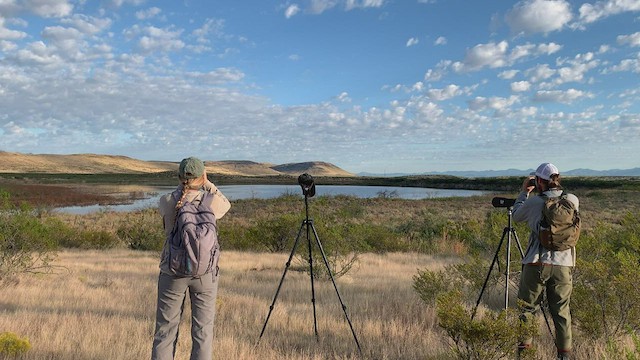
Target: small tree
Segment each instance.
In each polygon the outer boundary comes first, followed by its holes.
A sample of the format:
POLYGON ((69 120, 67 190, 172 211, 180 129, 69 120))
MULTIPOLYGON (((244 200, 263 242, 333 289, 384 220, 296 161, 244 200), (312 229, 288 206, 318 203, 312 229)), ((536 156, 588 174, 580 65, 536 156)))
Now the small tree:
POLYGON ((515 351, 515 346, 521 338, 533 336, 537 331, 537 326, 534 322, 524 323, 520 321, 517 311, 513 309, 497 312, 488 310, 481 316, 475 320, 471 321, 471 312, 463 300, 462 293, 454 290, 438 295, 437 304, 438 325, 447 333, 451 342, 451 348, 458 359, 491 360, 512 357, 515 351))
POLYGON ((12 206, 8 200, 10 195, 4 191, 0 191, 0 248, 0 280, 4 280, 21 273, 49 273, 53 268, 51 264, 55 257, 54 251, 57 247, 56 237, 60 229, 60 223, 56 221, 38 218, 35 211, 26 205, 18 207, 12 206))

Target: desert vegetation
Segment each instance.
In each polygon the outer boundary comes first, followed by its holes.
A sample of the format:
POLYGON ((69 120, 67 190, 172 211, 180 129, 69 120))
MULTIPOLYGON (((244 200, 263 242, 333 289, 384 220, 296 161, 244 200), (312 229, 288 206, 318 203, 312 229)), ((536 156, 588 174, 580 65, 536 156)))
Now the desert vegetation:
MULTIPOLYGON (((491 208, 491 195, 468 198, 405 200, 384 196, 368 200, 342 196, 311 198, 310 213, 329 258, 333 272, 340 275, 337 282, 361 344, 364 358, 387 359, 438 359, 461 358, 500 358, 513 349, 512 342, 518 331, 536 331, 538 348, 531 358, 550 358, 553 353, 552 341, 541 318, 538 329, 520 329, 511 312, 500 312, 504 277, 496 271, 473 323, 468 319, 507 220, 506 209, 491 208), (487 352, 486 344, 506 346, 505 350, 487 352), (492 337, 496 342, 479 341, 492 337)), ((86 215, 59 214, 15 198, 20 192, 1 191, 0 243, 2 247, 0 332, 6 332, 8 341, 28 349, 11 356, 24 359, 49 359, 144 358, 149 355, 153 326, 158 256, 164 237, 156 208, 127 213, 101 211, 86 215)), ((218 358, 239 359, 344 359, 360 357, 332 286, 322 275, 316 280, 319 338, 313 336, 307 256, 305 246, 300 247, 261 342, 256 342, 288 255, 305 214, 300 196, 285 195, 276 199, 235 200, 231 212, 220 221, 220 235, 224 253, 222 265, 223 272, 215 339, 218 358)), ((574 314, 577 358, 638 358, 639 294, 633 281, 639 277, 640 243, 640 192, 624 187, 577 190, 585 229, 578 247, 579 261, 575 274, 574 314)), ((185 320, 181 331, 178 356, 185 359, 189 347, 188 324, 185 320)), ((512 248, 511 294, 515 294, 519 254, 512 248)), ((516 231, 525 247, 528 230, 517 224, 516 231)))

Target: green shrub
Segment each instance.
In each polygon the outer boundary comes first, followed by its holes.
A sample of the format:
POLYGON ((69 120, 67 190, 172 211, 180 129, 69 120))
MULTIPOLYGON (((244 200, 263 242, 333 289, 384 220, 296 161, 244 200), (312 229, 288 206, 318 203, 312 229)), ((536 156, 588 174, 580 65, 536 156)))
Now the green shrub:
POLYGON ((17 335, 13 333, 9 332, 0 333, 0 354, 7 356, 14 357, 22 355, 29 351, 31 348, 31 344, 27 338, 21 338, 17 335))
POLYGON ((584 333, 595 339, 617 339, 629 332, 640 331, 640 288, 636 285, 640 275, 640 214, 629 214, 621 220, 620 226, 608 226, 600 225, 590 231, 583 233, 576 248, 579 252, 574 278, 574 291, 572 297, 572 312, 578 326, 584 333))
POLYGON ((161 251, 167 236, 164 231, 161 218, 158 214, 156 209, 150 208, 128 213, 124 222, 120 225, 116 231, 117 236, 130 248, 134 250, 148 250, 161 251))
MULTIPOLYGON (((57 239, 60 228, 60 223, 52 219, 42 219, 36 216, 36 212, 27 206, 13 207, 7 200, 2 200, 4 208, 0 209, 0 280, 25 272, 38 273, 46 273, 52 270, 51 263, 55 257, 55 251, 57 247, 57 239)), ((0 198, 8 199, 8 194, 0 192, 0 198)))
POLYGON ((517 311, 513 309, 498 312, 488 311, 471 321, 471 313, 465 303, 461 292, 453 290, 442 294, 437 298, 437 307, 438 325, 445 331, 449 338, 453 355, 460 359, 486 360, 512 358, 520 338, 532 337, 537 331, 537 326, 534 322, 524 323, 520 321, 517 311))

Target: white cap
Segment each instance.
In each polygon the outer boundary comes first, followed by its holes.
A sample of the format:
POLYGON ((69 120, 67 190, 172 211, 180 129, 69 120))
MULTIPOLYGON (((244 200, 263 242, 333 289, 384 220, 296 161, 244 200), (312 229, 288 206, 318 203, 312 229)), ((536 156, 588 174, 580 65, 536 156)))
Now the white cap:
POLYGON ((555 175, 559 175, 559 171, 557 167, 554 165, 550 163, 543 163, 536 169, 535 174, 536 176, 541 178, 545 180, 551 180, 551 176, 555 174, 555 175))

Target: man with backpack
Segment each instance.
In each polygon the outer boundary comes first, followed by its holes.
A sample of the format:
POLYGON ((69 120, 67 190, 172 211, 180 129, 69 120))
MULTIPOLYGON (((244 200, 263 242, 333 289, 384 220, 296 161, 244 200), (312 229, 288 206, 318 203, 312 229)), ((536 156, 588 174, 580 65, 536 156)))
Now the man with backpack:
POLYGON ((180 184, 176 190, 160 198, 159 209, 167 237, 161 254, 157 299, 156 322, 152 352, 152 360, 174 360, 178 334, 178 330, 188 290, 191 306, 191 360, 211 360, 213 353, 213 336, 215 312, 215 305, 219 280, 218 263, 220 253, 216 220, 224 216, 231 206, 226 197, 207 179, 204 162, 194 157, 181 160, 178 173, 180 184))
MULTIPOLYGON (((524 258, 518 295, 522 321, 532 321, 541 304, 545 290, 549 305, 549 309, 555 326, 557 354, 559 359, 570 359, 572 347, 572 336, 570 306, 570 299, 572 291, 572 274, 576 259, 575 245, 579 235, 580 219, 578 211, 579 201, 575 195, 564 193, 560 184, 560 176, 558 168, 550 163, 543 163, 523 182, 522 189, 513 206, 513 221, 527 223, 531 231, 527 248, 524 258), (531 196, 532 190, 537 190, 538 196, 531 196)), ((532 346, 533 339, 523 339, 518 346, 518 354, 532 346)))

